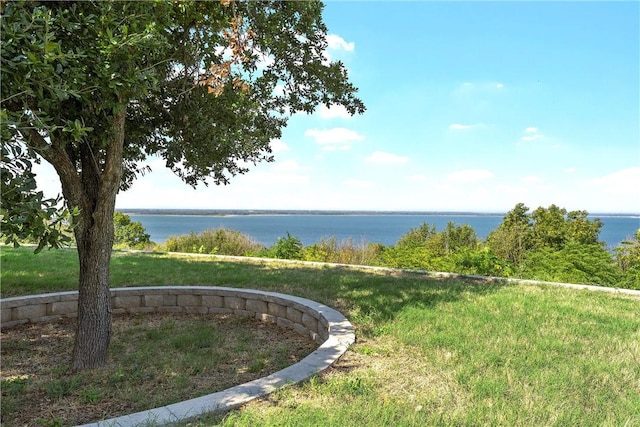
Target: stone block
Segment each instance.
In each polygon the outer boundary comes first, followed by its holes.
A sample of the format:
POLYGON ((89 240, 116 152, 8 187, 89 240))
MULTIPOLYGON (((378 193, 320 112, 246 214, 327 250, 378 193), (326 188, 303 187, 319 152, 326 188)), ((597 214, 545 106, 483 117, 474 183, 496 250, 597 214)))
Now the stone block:
POLYGON ((251 318, 255 317, 256 313, 252 311, 244 310, 233 310, 233 312, 236 316, 241 317, 251 318))
POLYGON ((125 309, 137 307, 141 307, 141 301, 140 296, 117 296, 113 298, 112 304, 115 309, 121 308, 125 309))
POLYGON ((285 318, 278 317, 276 322, 277 326, 284 328, 291 329, 293 329, 295 324, 289 320, 285 318))
POLYGON ((328 330, 329 326, 329 321, 323 316, 321 316, 318 320, 319 324, 318 328, 320 329, 324 329, 328 330))
POLYGON ((237 297, 225 296, 224 299, 224 307, 233 310, 245 310, 246 308, 246 299, 237 297))
POLYGON ((209 307, 208 309, 210 314, 231 314, 234 312, 230 309, 228 308, 221 308, 213 307, 209 307))
POLYGON ((164 296, 162 295, 157 295, 152 294, 148 295, 144 295, 143 298, 144 306, 147 307, 159 307, 164 305, 164 296))
POLYGON ((303 313, 302 318, 302 324, 310 331, 314 332, 318 332, 318 322, 316 318, 306 313, 303 313))
POLYGON ((269 314, 263 313, 256 313, 256 319, 266 322, 271 323, 276 323, 277 319, 275 316, 269 314))
POLYGON ((270 314, 277 317, 285 319, 287 318, 287 310, 286 306, 271 302, 269 302, 268 305, 268 314, 270 314))
POLYGON ((73 301, 77 302, 78 300, 78 293, 74 291, 75 292, 63 292, 58 295, 59 302, 60 301, 73 301))
POLYGON ((37 318, 45 316, 47 313, 46 304, 34 304, 32 305, 20 306, 14 308, 14 320, 33 320, 37 318))
POLYGON ((4 308, 4 306, 0 312, 0 320, 2 324, 4 324, 11 321, 12 319, 12 308, 4 308))
POLYGON ((7 328, 11 328, 22 324, 28 323, 28 320, 26 319, 23 319, 19 320, 15 320, 4 323, 1 324, 1 325, 3 329, 7 328))
POLYGON ((63 316, 57 315, 48 315, 50 316, 45 316, 36 318, 31 321, 34 323, 45 323, 54 321, 58 320, 63 316))
POLYGON ((223 308, 224 306, 224 300, 222 296, 216 295, 202 295, 202 306, 203 306, 211 308, 223 308))
POLYGON ((310 333, 310 332, 307 328, 300 324, 296 323, 294 323, 293 326, 293 330, 300 335, 308 337, 310 333))
POLYGON ((78 306, 77 301, 66 301, 62 302, 55 302, 48 304, 47 315, 59 315, 66 314, 74 312, 77 312, 78 306))
POLYGON ((330 334, 329 333, 328 329, 320 329, 319 331, 318 329, 318 334, 323 343, 326 339, 328 339, 330 334))
POLYGON ((184 313, 195 314, 207 314, 209 313, 209 309, 208 307, 194 306, 187 306, 182 308, 184 313))
POLYGON ((158 312, 163 313, 181 313, 183 309, 182 307, 176 306, 164 306, 158 308, 158 312))
POLYGON ((292 307, 287 307, 287 318, 293 322, 298 324, 302 324, 302 317, 303 313, 300 311, 292 307))
POLYGON ((180 306, 184 307, 189 306, 191 307, 196 306, 200 306, 201 304, 201 297, 198 295, 185 294, 183 295, 177 295, 177 305, 180 306))
POLYGON ((156 312, 157 308, 158 307, 134 307, 127 310, 127 311, 132 314, 139 313, 152 313, 156 312))
POLYGON ((255 313, 268 313, 268 304, 264 301, 253 299, 247 299, 246 302, 246 310, 251 311, 255 313))
POLYGON ((163 301, 162 305, 166 307, 175 306, 177 306, 177 295, 163 295, 163 301))

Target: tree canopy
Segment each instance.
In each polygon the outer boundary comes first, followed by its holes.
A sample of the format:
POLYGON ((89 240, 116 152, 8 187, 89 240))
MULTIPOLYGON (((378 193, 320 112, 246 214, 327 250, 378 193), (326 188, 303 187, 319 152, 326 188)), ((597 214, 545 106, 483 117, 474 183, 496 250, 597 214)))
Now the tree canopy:
MULTIPOLYGON (((355 96, 356 89, 348 82, 346 69, 340 62, 328 63, 324 55, 326 28, 321 19, 322 4, 318 2, 157 2, 46 2, 16 1, 3 4, 2 100, 6 126, 13 134, 13 141, 19 140, 54 165, 64 179, 80 169, 100 176, 120 153, 109 152, 115 121, 125 121, 122 188, 126 188, 141 169, 139 161, 152 154, 162 156, 173 171, 193 186, 211 175, 216 183, 228 183, 230 176, 248 171, 248 164, 271 159, 269 142, 279 136, 290 114, 300 111, 311 112, 318 103, 343 105, 352 113, 362 112, 365 106, 355 96)), ((69 189, 69 199, 81 197, 69 189)))
MULTIPOLYGON (((341 105, 352 114, 364 112, 364 104, 356 96, 357 89, 349 82, 344 64, 326 60, 327 29, 321 18, 323 4, 317 1, 159 1, 139 2, 37 1, 19 0, 0 3, 2 18, 1 90, 3 146, 23 149, 29 159, 42 158, 56 168, 67 207, 78 211, 72 222, 80 261, 78 333, 73 355, 75 370, 104 365, 110 324, 109 261, 114 238, 113 218, 117 191, 127 189, 138 175, 149 169, 143 162, 149 155, 160 156, 174 173, 193 186, 210 178, 216 184, 227 184, 232 176, 247 172, 251 164, 273 160, 269 142, 279 137, 290 116, 298 111, 312 112, 318 104, 341 105)), ((3 198, 3 214, 16 210, 7 204, 21 201, 3 198)))

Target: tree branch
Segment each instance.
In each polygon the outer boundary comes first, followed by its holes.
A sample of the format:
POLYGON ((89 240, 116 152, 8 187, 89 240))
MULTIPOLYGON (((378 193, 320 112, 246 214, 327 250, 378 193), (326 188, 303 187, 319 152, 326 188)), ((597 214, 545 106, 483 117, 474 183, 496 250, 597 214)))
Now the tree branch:
POLYGON ((30 128, 28 131, 29 145, 39 155, 54 167, 61 181, 64 196, 70 208, 78 206, 83 208, 84 202, 82 189, 79 177, 74 164, 69 157, 68 154, 62 145, 53 140, 50 145, 41 134, 36 129, 30 128))

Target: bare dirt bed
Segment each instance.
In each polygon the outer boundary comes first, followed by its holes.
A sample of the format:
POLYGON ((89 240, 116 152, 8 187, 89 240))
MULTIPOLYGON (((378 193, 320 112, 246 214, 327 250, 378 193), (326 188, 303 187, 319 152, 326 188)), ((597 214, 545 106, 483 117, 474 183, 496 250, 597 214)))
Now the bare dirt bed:
POLYGON ((104 369, 74 374, 69 369, 75 324, 74 319, 48 323, 23 325, 2 331, 1 338, 2 370, 2 399, 1 404, 2 426, 63 426, 80 424, 109 418, 181 401, 221 390, 268 375, 302 359, 318 346, 312 341, 293 332, 268 323, 233 316, 205 315, 150 314, 114 317, 109 366, 104 369))

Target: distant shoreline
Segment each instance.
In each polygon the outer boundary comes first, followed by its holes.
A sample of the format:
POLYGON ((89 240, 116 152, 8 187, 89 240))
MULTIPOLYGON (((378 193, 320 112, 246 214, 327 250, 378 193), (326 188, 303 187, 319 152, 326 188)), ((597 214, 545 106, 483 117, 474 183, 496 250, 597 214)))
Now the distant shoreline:
MULTIPOLYGON (((327 216, 392 215, 417 216, 440 216, 444 215, 461 216, 504 216, 507 212, 437 211, 383 211, 361 210, 291 210, 283 209, 279 210, 259 209, 161 209, 136 208, 130 208, 126 209, 115 209, 118 211, 126 214, 145 215, 181 215, 206 216, 269 215, 322 215, 327 216)), ((621 217, 636 218, 640 219, 640 213, 589 213, 589 217, 621 217)))

